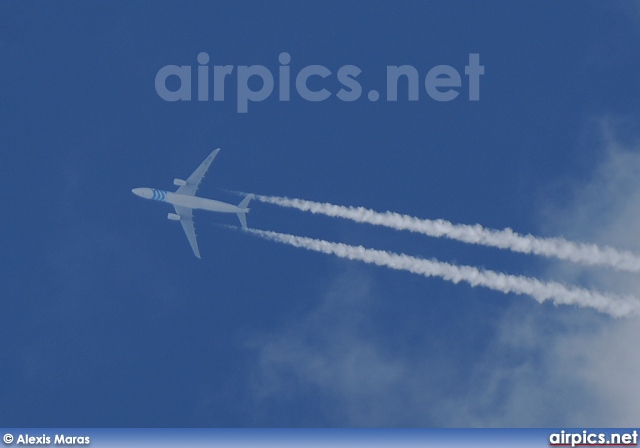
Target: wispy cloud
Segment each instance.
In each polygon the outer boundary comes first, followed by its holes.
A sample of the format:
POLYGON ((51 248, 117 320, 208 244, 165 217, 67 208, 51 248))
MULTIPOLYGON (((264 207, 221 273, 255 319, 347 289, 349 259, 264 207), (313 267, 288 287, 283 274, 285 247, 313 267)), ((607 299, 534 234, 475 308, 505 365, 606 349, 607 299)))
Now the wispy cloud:
MULTIPOLYGON (((550 231, 566 232, 577 238, 587 238, 596 242, 640 249, 640 124, 636 119, 608 117, 593 121, 602 149, 602 161, 594 170, 588 182, 573 182, 571 202, 549 207, 545 224, 550 231)), ((575 381, 585 385, 600 398, 602 419, 612 426, 632 426, 640 413, 640 381, 636 373, 640 367, 640 352, 635 348, 640 337, 640 327, 636 318, 625 321, 602 321, 590 326, 591 332, 566 335, 556 341, 557 352, 568 363, 579 367, 575 373, 575 381)), ((577 265, 565 265, 555 262, 549 269, 567 281, 588 278, 591 285, 613 291, 635 293, 640 290, 640 277, 577 265)))
MULTIPOLYGON (((506 314, 496 320, 495 337, 478 341, 477 327, 454 338, 441 338, 442 328, 427 326, 415 332, 402 330, 395 337, 387 333, 381 337, 371 337, 380 332, 380 306, 391 299, 411 302, 424 296, 384 297, 376 278, 356 265, 351 265, 346 271, 327 281, 327 285, 320 293, 308 292, 318 304, 273 334, 261 334, 249 343, 257 356, 253 372, 251 394, 263 417, 258 423, 300 426, 357 426, 378 427, 393 426, 410 427, 433 426, 457 427, 516 426, 596 426, 605 422, 613 426, 617 420, 607 418, 609 410, 578 373, 580 354, 567 353, 558 334, 576 326, 573 321, 579 314, 567 309, 564 314, 545 308, 527 306, 525 302, 513 302, 506 314), (293 404, 300 410, 295 416, 287 411, 293 404), (470 355, 470 344, 477 353, 470 355)), ((591 330, 586 323, 581 331, 572 333, 572 337, 589 336, 591 330)), ((598 315, 589 313, 590 322, 598 322, 598 315)), ((462 312, 454 317, 465 322, 462 312)), ((402 320, 411 321, 407 315, 402 320)))

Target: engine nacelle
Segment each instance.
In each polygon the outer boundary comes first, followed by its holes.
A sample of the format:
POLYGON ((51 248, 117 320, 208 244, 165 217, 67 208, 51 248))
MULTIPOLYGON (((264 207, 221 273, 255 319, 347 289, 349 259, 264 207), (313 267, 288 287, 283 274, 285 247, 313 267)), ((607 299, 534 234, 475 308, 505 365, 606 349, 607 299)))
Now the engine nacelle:
POLYGON ((170 220, 179 221, 181 219, 180 215, 173 213, 168 213, 167 218, 170 220))
POLYGON ((182 186, 186 185, 187 182, 186 181, 181 179, 175 178, 173 182, 175 186, 182 186))

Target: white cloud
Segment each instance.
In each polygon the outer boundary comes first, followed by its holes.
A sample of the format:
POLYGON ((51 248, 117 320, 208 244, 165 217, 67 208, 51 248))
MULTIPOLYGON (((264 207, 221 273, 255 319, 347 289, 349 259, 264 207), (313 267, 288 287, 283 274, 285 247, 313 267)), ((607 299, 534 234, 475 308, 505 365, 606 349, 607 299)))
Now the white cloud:
POLYGON ((252 343, 259 351, 259 364, 260 370, 255 386, 258 398, 262 400, 275 396, 283 397, 287 400, 295 399, 289 393, 315 396, 314 391, 321 391, 310 406, 326 410, 321 419, 306 424, 377 426, 386 424, 393 416, 392 402, 398 400, 393 391, 404 379, 407 366, 365 336, 371 330, 369 313, 375 294, 372 290, 372 280, 363 273, 352 269, 349 273, 336 280, 327 292, 322 303, 301 321, 293 325, 282 335, 252 343))
MULTIPOLYGON (((446 347, 434 351, 426 339, 407 338, 404 343, 412 347, 408 350, 393 350, 398 340, 390 342, 375 336, 376 322, 372 317, 373 304, 385 299, 374 292, 376 280, 352 269, 331 286, 320 306, 280 335, 264 338, 251 344, 259 351, 253 392, 259 407, 267 408, 265 414, 276 413, 260 423, 270 425, 399 427, 433 426, 574 426, 599 424, 589 405, 600 404, 598 397, 587 389, 590 384, 567 364, 563 350, 567 340, 558 336, 557 328, 576 326, 568 321, 581 311, 567 310, 558 317, 553 317, 561 308, 537 308, 519 302, 505 315, 495 339, 483 348, 482 356, 469 364, 463 359, 468 353, 468 336, 445 341, 446 347), (309 413, 308 417, 281 415, 278 410, 295 408, 309 413)), ((583 335, 589 325, 574 330, 583 335)), ((601 317, 590 311, 589 318, 595 320, 601 317)))
MULTIPOLYGON (((577 186, 573 193, 572 206, 563 210, 556 209, 547 215, 558 217, 550 220, 550 227, 576 238, 585 239, 598 243, 613 245, 638 252, 640 247, 640 128, 634 119, 615 119, 608 117, 596 121, 599 131, 604 157, 587 184, 577 186)), ((639 319, 610 320, 601 318, 588 333, 570 334, 556 341, 557 356, 565 361, 566 369, 573 367, 576 379, 598 397, 600 407, 592 412, 600 416, 600 424, 614 426, 636 426, 640 412, 640 380, 637 374, 640 364, 640 352, 637 347, 640 336, 639 319)), ((554 265, 553 270, 556 275, 561 275, 569 281, 581 281, 606 290, 636 294, 640 289, 640 276, 622 274, 603 269, 591 269, 575 266, 554 265)))
MULTIPOLYGON (((501 331, 504 336, 496 339, 493 360, 500 360, 498 353, 519 350, 539 359, 519 365, 519 369, 505 369, 490 363, 487 385, 500 383, 505 375, 512 377, 513 381, 502 411, 491 424, 521 426, 635 426, 640 412, 640 381, 637 374, 640 363, 640 353, 637 349, 640 332, 639 319, 612 319, 575 310, 557 310, 547 314, 541 309, 526 314, 517 311, 519 307, 514 307, 515 316, 503 320, 501 331)), ((628 250, 640 251, 640 213, 640 130, 634 120, 606 118, 595 120, 599 141, 597 145, 602 157, 588 179, 571 182, 570 199, 547 209, 545 227, 551 233, 564 235, 572 239, 610 245, 628 250)), ((548 274, 568 283, 577 283, 616 293, 637 295, 640 288, 640 277, 604 269, 557 262, 550 265, 548 274)), ((497 394, 489 389, 487 401, 497 394)))

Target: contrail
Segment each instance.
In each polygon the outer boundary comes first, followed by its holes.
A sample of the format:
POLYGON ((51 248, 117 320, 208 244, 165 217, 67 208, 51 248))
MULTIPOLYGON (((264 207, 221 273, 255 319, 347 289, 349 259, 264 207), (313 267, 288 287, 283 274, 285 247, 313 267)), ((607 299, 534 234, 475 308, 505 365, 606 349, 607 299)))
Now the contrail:
POLYGON ((435 237, 443 237, 468 243, 506 249, 516 252, 552 257, 588 265, 606 265, 622 271, 640 272, 640 256, 629 251, 623 251, 607 246, 601 247, 594 244, 577 243, 561 238, 544 238, 519 234, 508 228, 501 230, 487 229, 478 224, 474 225, 454 224, 445 220, 422 219, 389 211, 383 213, 361 207, 350 207, 291 198, 274 196, 255 195, 255 199, 263 202, 329 216, 344 218, 357 222, 388 227, 399 230, 407 230, 435 237))
POLYGON ((615 317, 626 317, 639 314, 640 308, 640 301, 630 296, 624 297, 606 294, 577 287, 572 287, 556 282, 546 282, 533 278, 506 274, 488 270, 483 270, 470 266, 460 266, 434 260, 422 259, 407 255, 332 242, 270 231, 247 229, 246 231, 266 239, 348 259, 410 272, 428 277, 438 277, 454 283, 465 282, 473 286, 483 286, 500 292, 529 295, 541 303, 550 299, 556 304, 571 304, 583 307, 590 307, 615 317))

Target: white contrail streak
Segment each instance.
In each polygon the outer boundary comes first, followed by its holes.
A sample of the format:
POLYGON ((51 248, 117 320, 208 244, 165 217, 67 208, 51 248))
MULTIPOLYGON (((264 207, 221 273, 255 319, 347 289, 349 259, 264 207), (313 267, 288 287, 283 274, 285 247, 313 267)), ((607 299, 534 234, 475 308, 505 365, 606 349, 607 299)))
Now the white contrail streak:
POLYGON ((348 259, 410 272, 428 277, 438 277, 456 283, 463 281, 473 286, 482 286, 505 293, 511 293, 528 295, 541 303, 550 299, 556 304, 571 304, 583 307, 590 307, 615 317, 626 317, 639 314, 640 308, 640 300, 630 296, 624 297, 606 294, 577 287, 572 287, 556 282, 546 282, 533 278, 505 274, 487 270, 483 270, 470 266, 460 266, 438 261, 418 258, 403 254, 397 254, 384 251, 303 237, 263 230, 249 229, 245 231, 266 239, 348 259))
POLYGON ((435 237, 443 237, 468 243, 507 249, 516 252, 552 257, 588 265, 606 265, 622 271, 640 272, 640 256, 629 251, 623 251, 607 246, 601 247, 597 245, 572 242, 562 238, 543 238, 530 235, 521 235, 508 228, 501 230, 487 229, 478 224, 474 225, 466 225, 454 224, 448 221, 423 219, 388 211, 383 213, 361 207, 348 207, 299 199, 291 199, 286 197, 255 195, 255 199, 263 202, 329 216, 344 218, 357 222, 388 227, 399 230, 407 230, 435 237))

